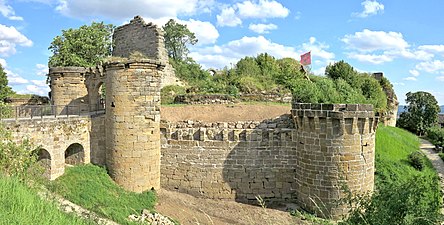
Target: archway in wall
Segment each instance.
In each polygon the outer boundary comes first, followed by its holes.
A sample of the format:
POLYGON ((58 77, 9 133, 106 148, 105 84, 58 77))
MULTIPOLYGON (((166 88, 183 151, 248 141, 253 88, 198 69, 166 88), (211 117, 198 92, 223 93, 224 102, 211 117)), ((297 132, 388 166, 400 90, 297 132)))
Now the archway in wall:
POLYGON ((41 166, 43 169, 43 176, 49 178, 51 173, 51 156, 47 150, 42 148, 41 147, 38 151, 38 153, 37 164, 41 166))
POLYGON ((97 91, 96 89, 97 97, 96 101, 97 109, 98 110, 104 110, 105 108, 105 103, 106 91, 105 86, 103 82, 100 82, 97 86, 97 91))
POLYGON ((72 165, 76 165, 85 163, 84 162, 84 150, 83 146, 77 143, 73 143, 75 144, 72 144, 66 149, 65 154, 65 164, 72 165))

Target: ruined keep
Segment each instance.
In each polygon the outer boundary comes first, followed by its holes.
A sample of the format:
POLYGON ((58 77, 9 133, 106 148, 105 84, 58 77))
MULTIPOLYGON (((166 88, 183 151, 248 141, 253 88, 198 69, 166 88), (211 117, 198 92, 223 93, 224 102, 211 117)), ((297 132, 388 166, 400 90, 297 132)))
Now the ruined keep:
MULTIPOLYGON (((295 202, 310 211, 318 212, 321 216, 337 218, 347 212, 347 206, 335 204, 345 195, 342 188, 345 184, 352 194, 372 191, 374 182, 375 129, 378 121, 370 105, 338 104, 307 104, 293 103, 291 112, 276 119, 256 122, 199 124, 175 123, 160 120, 160 89, 169 67, 161 29, 150 23, 146 23, 139 17, 135 17, 130 23, 117 28, 114 33, 115 47, 113 60, 93 68, 66 67, 62 68, 51 68, 49 73, 53 104, 69 106, 58 110, 59 114, 79 104, 79 110, 92 113, 82 120, 88 128, 88 140, 89 144, 82 162, 106 165, 112 178, 125 189, 138 192, 162 188, 179 191, 202 197, 217 199, 230 199, 242 202, 255 202, 258 195, 269 201, 282 202, 295 202), (103 84, 106 89, 106 104, 101 108, 100 89, 103 84), (132 59, 132 53, 137 51, 145 56, 132 59), (97 109, 103 109, 102 113, 97 114, 97 109)), ((64 172, 61 168, 56 175, 49 176, 53 179, 64 172)), ((50 150, 49 157, 57 150, 50 150)))

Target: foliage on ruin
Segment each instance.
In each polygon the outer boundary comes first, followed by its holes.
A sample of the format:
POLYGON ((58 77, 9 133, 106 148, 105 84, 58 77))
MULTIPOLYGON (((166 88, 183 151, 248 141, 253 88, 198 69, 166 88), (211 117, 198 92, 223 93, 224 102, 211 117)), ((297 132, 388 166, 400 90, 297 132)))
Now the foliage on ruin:
POLYGON ((107 173, 106 169, 98 166, 87 164, 66 168, 65 173, 55 181, 49 184, 49 189, 69 200, 79 205, 100 215, 110 219, 120 224, 134 224, 127 219, 129 215, 139 213, 144 209, 153 210, 156 199, 155 193, 151 191, 141 193, 137 193, 126 191, 112 180, 107 173))
POLYGON ((438 118, 438 113, 440 112, 440 108, 437 101, 433 95, 427 92, 420 91, 416 92, 408 92, 406 95, 406 102, 408 105, 404 107, 406 111, 401 114, 397 122, 397 126, 408 130, 419 135, 424 135, 427 129, 437 124, 438 118))
POLYGON ((5 72, 3 67, 0 63, 0 102, 4 102, 4 101, 6 98, 14 93, 11 88, 12 87, 8 86, 8 80, 6 72, 5 72))
POLYGON ((404 130, 398 128, 392 127, 379 126, 376 135, 375 186, 375 191, 372 196, 368 195, 356 196, 350 199, 350 203, 355 206, 350 215, 343 223, 344 224, 421 224, 436 224, 440 218, 439 212, 442 201, 439 183, 439 178, 431 163, 424 155, 420 154, 416 156, 423 162, 423 167, 421 171, 416 169, 408 162, 410 154, 415 154, 419 148, 419 139, 414 135, 404 130))
POLYGON ((173 60, 178 61, 182 61, 187 59, 189 51, 187 45, 195 45, 198 41, 194 33, 189 30, 186 25, 178 23, 173 19, 171 19, 163 26, 164 34, 165 45, 168 54, 173 60))
POLYGON ((71 28, 66 30, 62 30, 62 34, 55 37, 48 49, 52 52, 52 56, 50 56, 48 63, 49 67, 66 66, 74 66, 87 67, 94 66, 101 62, 106 57, 111 55, 112 45, 112 34, 114 27, 112 24, 106 24, 103 22, 92 22, 91 25, 84 25, 76 29, 71 28))

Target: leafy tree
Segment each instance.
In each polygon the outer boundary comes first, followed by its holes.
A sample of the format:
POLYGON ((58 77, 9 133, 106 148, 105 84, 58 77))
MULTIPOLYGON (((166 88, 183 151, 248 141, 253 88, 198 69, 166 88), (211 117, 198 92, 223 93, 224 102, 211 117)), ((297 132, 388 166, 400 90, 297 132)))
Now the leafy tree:
POLYGON ((359 76, 359 82, 361 86, 362 95, 367 99, 367 103, 371 103, 377 111, 385 111, 387 107, 387 97, 379 82, 371 76, 370 76, 366 74, 363 74, 359 76))
POLYGON ((356 81, 358 81, 358 73, 352 66, 345 62, 345 61, 341 60, 341 61, 331 64, 326 67, 325 74, 326 75, 331 78, 335 80, 341 78, 343 79, 353 87, 355 88, 360 87, 360 83, 356 81))
POLYGON ((110 24, 92 22, 90 26, 84 25, 76 29, 62 30, 62 35, 54 38, 49 48, 53 54, 49 59, 49 67, 64 66, 81 66, 85 67, 94 66, 106 57, 111 55, 112 45, 112 34, 114 26, 110 24))
POLYGON ((189 30, 186 25, 181 24, 177 23, 174 19, 170 19, 163 27, 164 32, 165 44, 169 57, 175 60, 186 60, 189 51, 187 47, 187 43, 193 45, 197 43, 197 39, 194 33, 189 30))
POLYGON ((292 80, 301 79, 303 78, 303 74, 300 70, 301 66, 299 62, 296 60, 292 58, 281 58, 283 59, 278 59, 277 62, 280 68, 280 72, 276 78, 276 82, 283 85, 288 88, 291 83, 292 80))
POLYGON ((401 114, 397 125, 419 135, 423 135, 427 129, 433 126, 437 123, 438 119, 438 114, 440 111, 437 101, 433 95, 427 92, 420 91, 415 93, 409 92, 405 95, 407 96, 406 103, 409 105, 404 107, 407 111, 401 114))
POLYGON ((6 74, 6 73, 3 68, 1 64, 0 67, 0 102, 4 102, 4 101, 7 97, 13 93, 12 89, 8 85, 8 80, 6 74))

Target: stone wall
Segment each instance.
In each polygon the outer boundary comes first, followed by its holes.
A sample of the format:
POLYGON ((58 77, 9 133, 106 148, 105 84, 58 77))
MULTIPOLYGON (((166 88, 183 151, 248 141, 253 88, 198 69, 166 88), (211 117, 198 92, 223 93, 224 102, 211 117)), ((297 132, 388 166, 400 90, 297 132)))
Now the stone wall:
POLYGON ((271 94, 263 93, 261 94, 242 94, 236 98, 232 96, 223 94, 193 94, 179 95, 174 98, 174 103, 179 104, 193 104, 191 105, 199 104, 197 105, 204 104, 232 104, 244 101, 256 101, 269 102, 290 103, 292 99, 291 94, 271 94))
POLYGON ((137 52, 141 53, 148 58, 161 61, 165 65, 165 69, 160 72, 162 78, 161 87, 168 85, 182 85, 182 84, 175 75, 174 68, 169 63, 168 55, 165 46, 163 34, 163 30, 152 23, 145 23, 142 17, 136 16, 131 20, 129 24, 126 24, 115 29, 113 36, 114 46, 112 56, 118 57, 129 58, 132 53, 137 52))
POLYGON ((190 123, 189 121, 180 123, 163 123, 161 130, 162 136, 161 183, 162 187, 171 190, 176 190, 198 196, 219 199, 230 199, 243 202, 256 202, 256 196, 260 195, 270 201, 293 201, 295 184, 294 178, 296 163, 296 145, 292 119, 289 114, 273 120, 258 122, 251 121, 231 123, 190 123))
POLYGON ((91 143, 90 141, 91 157, 91 163, 98 165, 105 166, 106 164, 106 133, 105 118, 105 114, 102 114, 98 115, 91 115, 91 128, 90 137, 91 143))
POLYGON ((39 120, 35 119, 5 120, 2 121, 6 129, 11 131, 14 139, 18 142, 26 138, 30 140, 33 146, 39 147, 43 149, 49 154, 50 164, 50 171, 47 171, 49 179, 54 179, 60 176, 64 173, 66 152, 70 146, 78 144, 82 147, 83 152, 71 158, 76 158, 84 163, 90 163, 90 131, 91 123, 89 117, 69 117, 67 118, 55 118, 39 120), (81 154, 82 158, 78 158, 81 154))

